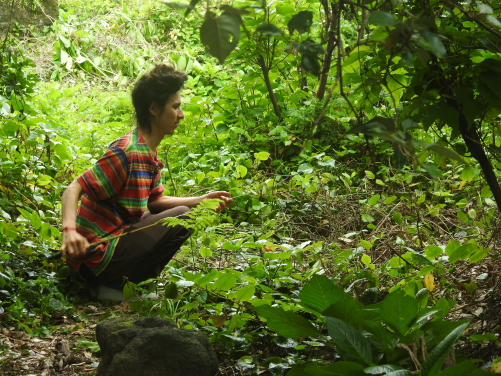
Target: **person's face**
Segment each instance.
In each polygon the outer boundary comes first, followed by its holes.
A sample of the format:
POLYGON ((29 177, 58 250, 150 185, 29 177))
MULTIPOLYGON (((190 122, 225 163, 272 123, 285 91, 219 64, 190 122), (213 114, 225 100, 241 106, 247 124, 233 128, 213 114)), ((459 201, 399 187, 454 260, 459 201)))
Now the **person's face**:
POLYGON ((165 105, 164 108, 159 110, 153 103, 150 108, 150 112, 152 116, 151 123, 152 129, 154 132, 158 132, 163 135, 172 135, 178 126, 181 119, 184 119, 184 114, 181 108, 181 98, 179 92, 177 92, 171 96, 165 105))

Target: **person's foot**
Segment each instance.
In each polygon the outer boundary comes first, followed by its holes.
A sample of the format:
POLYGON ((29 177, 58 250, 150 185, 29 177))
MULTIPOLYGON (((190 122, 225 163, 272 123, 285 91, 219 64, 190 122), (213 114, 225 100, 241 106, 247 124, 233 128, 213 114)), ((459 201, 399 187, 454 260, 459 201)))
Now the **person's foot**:
MULTIPOLYGON (((125 301, 132 301, 137 300, 137 297, 133 297, 129 299, 125 299, 124 295, 122 290, 115 289, 102 285, 98 287, 98 291, 97 300, 108 300, 120 302, 125 301)), ((160 297, 155 293, 151 293, 140 297, 143 299, 147 299, 156 300, 160 297)))
POLYGON ((121 302, 126 300, 123 294, 122 290, 115 289, 102 285, 98 287, 98 292, 97 299, 100 300, 108 300, 121 302))

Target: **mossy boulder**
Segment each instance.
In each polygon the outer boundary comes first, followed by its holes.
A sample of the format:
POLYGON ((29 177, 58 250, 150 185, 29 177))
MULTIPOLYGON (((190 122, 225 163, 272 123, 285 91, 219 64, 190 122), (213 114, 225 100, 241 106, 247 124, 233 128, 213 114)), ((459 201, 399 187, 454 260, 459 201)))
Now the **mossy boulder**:
POLYGON ((157 317, 136 318, 124 317, 113 317, 104 320, 98 324, 96 331, 97 341, 101 349, 102 359, 99 365, 97 376, 135 376, 140 375, 157 376, 214 376, 219 368, 217 358, 208 340, 204 334, 196 331, 179 329, 173 322, 157 317))
POLYGON ((12 28, 16 22, 26 27, 33 26, 40 28, 44 26, 48 26, 52 24, 53 20, 59 18, 59 11, 58 0, 4 0, 2 3, 0 0, 0 32, 6 31, 9 27, 12 28))

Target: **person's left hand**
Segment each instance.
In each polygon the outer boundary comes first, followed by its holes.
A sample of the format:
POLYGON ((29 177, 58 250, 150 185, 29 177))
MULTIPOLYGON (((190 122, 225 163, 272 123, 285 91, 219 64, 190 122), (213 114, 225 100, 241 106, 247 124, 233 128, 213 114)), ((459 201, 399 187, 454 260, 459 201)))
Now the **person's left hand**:
POLYGON ((225 191, 215 191, 202 196, 205 199, 218 199, 220 200, 220 204, 218 210, 219 211, 223 210, 233 202, 232 198, 230 193, 225 191))

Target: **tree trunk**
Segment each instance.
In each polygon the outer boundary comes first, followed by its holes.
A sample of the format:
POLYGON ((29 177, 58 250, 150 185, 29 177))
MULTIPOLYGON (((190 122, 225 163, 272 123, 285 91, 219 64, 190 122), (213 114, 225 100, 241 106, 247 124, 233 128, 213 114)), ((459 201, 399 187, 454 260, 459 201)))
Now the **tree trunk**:
MULTIPOLYGON (((493 195, 499 210, 501 211, 501 189, 491 163, 486 155, 476 128, 473 123, 469 128, 466 118, 460 110, 459 123, 459 129, 468 149, 472 157, 476 159, 480 165, 486 180, 493 195)), ((459 106, 455 105, 456 110, 459 106)))
POLYGON ((281 122, 282 119, 281 112, 276 99, 269 77, 269 69, 266 65, 265 61, 262 55, 259 55, 258 59, 258 63, 262 70, 263 75, 265 82, 274 110, 275 113, 278 117, 281 122))
POLYGON ((324 9, 329 20, 327 30, 327 45, 326 50, 324 55, 324 59, 322 67, 320 79, 319 86, 316 97, 320 100, 324 98, 325 93, 326 89, 327 81, 332 61, 332 55, 335 48, 336 40, 336 33, 338 26, 338 19, 337 14, 339 6, 339 3, 331 4, 330 11, 330 15, 328 11, 329 7, 328 2, 324 0, 322 3, 324 5, 324 9))

